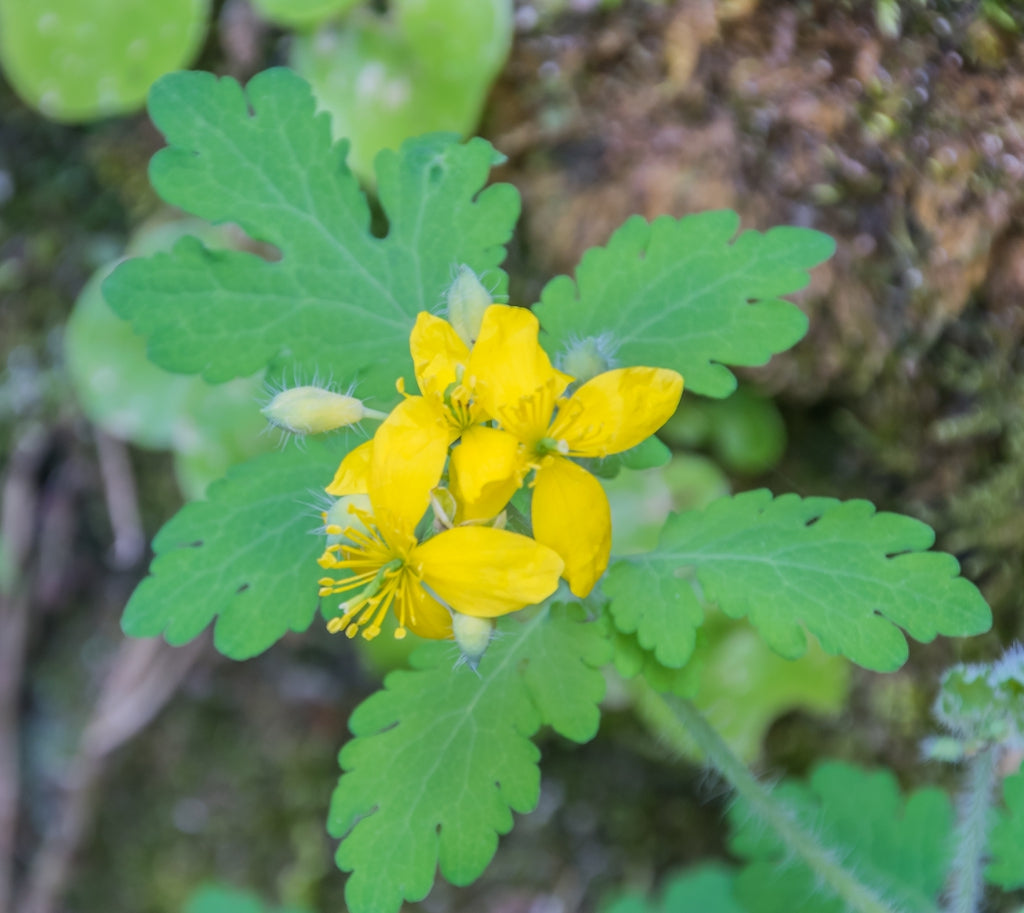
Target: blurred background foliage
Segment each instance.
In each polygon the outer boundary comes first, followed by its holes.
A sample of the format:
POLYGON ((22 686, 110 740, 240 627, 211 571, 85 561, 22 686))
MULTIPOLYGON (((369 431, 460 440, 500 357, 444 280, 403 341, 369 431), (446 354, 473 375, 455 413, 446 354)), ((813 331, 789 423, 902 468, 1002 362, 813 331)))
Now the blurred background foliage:
MULTIPOLYGON (((941 669, 959 659, 989 658, 1023 633, 1024 451, 1024 93, 1023 8, 1010 0, 519 0, 515 4, 480 0, 131 2, 127 0, 0 0, 0 337, 0 600, 0 909, 17 888, 22 911, 122 909, 148 913, 219 910, 341 909, 341 885, 322 824, 348 714, 402 655, 366 655, 316 629, 244 665, 220 660, 204 641, 176 650, 121 638, 120 607, 145 569, 147 540, 186 497, 197 497, 229 464, 277 442, 259 431, 260 378, 214 387, 158 371, 99 295, 99 280, 120 256, 159 249, 185 231, 226 247, 240 243, 228 228, 212 231, 167 212, 147 186, 146 161, 163 142, 140 111, 149 83, 163 71, 188 64, 245 79, 269 65, 290 64, 310 79, 364 179, 376 150, 426 130, 480 131, 508 158, 495 177, 518 186, 525 212, 510 252, 511 302, 529 305, 549 276, 566 271, 628 217, 735 207, 747 226, 808 225, 835 236, 839 252, 798 299, 812 320, 809 338, 766 368, 747 372, 740 392, 722 403, 688 397, 662 435, 674 452, 667 465, 610 481, 619 550, 648 547, 664 514, 750 487, 869 499, 930 522, 994 605, 995 632, 969 642, 917 646, 899 674, 874 676, 814 654, 794 665, 769 654, 743 625, 711 618, 696 662, 670 686, 697 698, 745 756, 774 774, 802 775, 822 756, 892 766, 905 783, 948 782, 949 773, 918 762, 941 669), (252 897, 194 893, 212 879, 258 891, 252 897)), ((648 887, 691 859, 726 855, 722 807, 695 760, 683 767, 631 717, 627 692, 612 673, 602 735, 586 747, 546 740, 541 807, 519 823, 483 879, 467 890, 439 884, 422 910, 591 909, 614 886, 648 887)))

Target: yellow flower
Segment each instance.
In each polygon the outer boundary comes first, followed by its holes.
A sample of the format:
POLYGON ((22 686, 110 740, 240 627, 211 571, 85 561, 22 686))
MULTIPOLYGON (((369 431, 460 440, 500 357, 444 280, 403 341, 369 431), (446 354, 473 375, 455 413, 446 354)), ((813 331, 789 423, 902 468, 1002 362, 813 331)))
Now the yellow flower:
POLYGON ((581 385, 567 398, 561 397, 573 378, 553 368, 537 340, 539 325, 533 314, 525 309, 494 305, 487 310, 467 370, 468 381, 483 409, 501 425, 464 437, 453 453, 453 492, 469 514, 477 513, 480 500, 493 507, 495 490, 512 485, 513 492, 530 470, 534 470, 532 517, 534 538, 555 550, 565 562, 564 574, 574 595, 586 596, 608 565, 611 539, 610 509, 603 488, 595 478, 572 459, 605 456, 627 450, 646 439, 673 414, 682 392, 683 379, 676 371, 647 367, 634 367, 604 371, 581 385))
POLYGON ((341 614, 328 622, 329 630, 353 637, 360 629, 367 640, 379 635, 386 614, 393 610, 399 622, 395 637, 403 638, 408 630, 431 640, 452 638, 452 612, 479 618, 494 618, 544 600, 556 590, 564 562, 552 549, 513 532, 478 526, 454 527, 421 542, 414 532, 429 503, 430 491, 442 471, 447 452, 446 435, 437 436, 434 424, 444 421, 422 397, 411 397, 400 403, 376 432, 366 475, 372 513, 353 507, 348 508, 360 522, 343 530, 340 538, 329 545, 319 560, 323 568, 348 572, 339 578, 325 577, 320 580, 320 595, 351 594, 339 607, 341 614), (410 440, 418 440, 423 447, 412 452, 403 449, 410 440))
MULTIPOLYGON (((410 336, 410 349, 420 396, 406 395, 401 379, 397 388, 406 396, 405 403, 413 402, 419 405, 407 407, 404 422, 392 424, 390 432, 397 450, 411 457, 425 449, 433 453, 443 452, 467 430, 486 418, 463 380, 471 352, 449 323, 426 312, 420 312, 410 336)), ((368 492, 369 470, 375 446, 372 439, 350 452, 340 465, 327 492, 337 496, 368 492)), ((439 481, 444 465, 443 460, 429 463, 437 472, 427 490, 439 481)))

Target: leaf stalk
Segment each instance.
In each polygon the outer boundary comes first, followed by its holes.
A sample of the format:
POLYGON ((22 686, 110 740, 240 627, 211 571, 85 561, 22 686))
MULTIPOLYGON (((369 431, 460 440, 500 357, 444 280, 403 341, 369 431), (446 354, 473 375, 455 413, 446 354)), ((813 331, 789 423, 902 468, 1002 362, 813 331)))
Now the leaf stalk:
POLYGON ((855 913, 892 913, 892 907, 883 901, 877 890, 863 883, 836 860, 836 853, 821 845, 783 804, 779 802, 736 755, 693 703, 684 699, 673 699, 671 703, 638 678, 633 693, 638 712, 649 726, 676 748, 690 748, 695 742, 710 764, 747 804, 750 809, 763 823, 772 828, 789 851, 803 860, 822 883, 843 901, 846 909, 855 913))
POLYGON ((969 760, 966 778, 959 800, 959 812, 954 845, 954 861, 951 871, 945 913, 977 913, 981 910, 984 893, 983 868, 987 850, 992 808, 992 799, 997 781, 1001 747, 997 743, 979 751, 969 760))

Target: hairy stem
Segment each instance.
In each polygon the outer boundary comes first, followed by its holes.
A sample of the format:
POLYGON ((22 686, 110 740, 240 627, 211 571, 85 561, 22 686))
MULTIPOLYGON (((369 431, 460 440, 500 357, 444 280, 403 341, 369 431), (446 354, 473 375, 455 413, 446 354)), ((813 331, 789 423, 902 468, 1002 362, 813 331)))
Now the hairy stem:
POLYGON ((768 789, 761 784, 746 765, 736 757, 723 739, 690 701, 674 699, 671 704, 640 680, 640 685, 633 690, 637 708, 643 718, 659 735, 678 748, 687 747, 696 744, 705 755, 709 764, 725 779, 759 819, 774 830, 789 851, 803 860, 822 883, 844 902, 847 909, 856 913, 892 913, 892 908, 884 901, 876 890, 864 884, 837 861, 836 854, 824 847, 811 835, 788 809, 773 798, 768 789))
POLYGON ((991 746, 977 753, 969 762, 966 780, 959 799, 959 817, 955 838, 954 861, 950 876, 947 902, 944 909, 949 913, 979 913, 984 893, 982 871, 987 848, 993 794, 998 774, 998 766, 1001 750, 999 746, 991 746))

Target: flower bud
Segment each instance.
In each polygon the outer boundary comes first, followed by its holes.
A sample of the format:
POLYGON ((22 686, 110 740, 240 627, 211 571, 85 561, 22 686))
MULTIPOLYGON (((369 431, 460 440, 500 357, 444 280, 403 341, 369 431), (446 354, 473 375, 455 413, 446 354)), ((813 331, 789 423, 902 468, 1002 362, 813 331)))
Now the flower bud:
POLYGON ((356 423, 370 414, 359 399, 314 386, 301 386, 281 391, 261 411, 273 425, 292 433, 303 434, 318 434, 356 423))
POLYGON ((334 501, 326 512, 322 514, 328 547, 345 541, 345 533, 349 530, 364 533, 368 532, 365 521, 372 509, 369 496, 365 494, 353 494, 343 496, 334 501))
POLYGON ((462 653, 462 660, 475 671, 490 642, 495 626, 494 620, 490 618, 480 618, 453 611, 452 616, 452 625, 454 638, 462 653))
POLYGON ((468 347, 472 346, 479 334, 484 312, 493 302, 490 294, 473 271, 464 264, 459 271, 459 275, 450 287, 447 294, 447 319, 458 335, 468 347))
POLYGON ((610 340, 605 336, 597 337, 591 336, 570 343, 560 360, 560 368, 581 384, 606 371, 613 367, 610 340))

